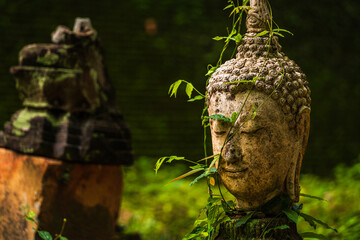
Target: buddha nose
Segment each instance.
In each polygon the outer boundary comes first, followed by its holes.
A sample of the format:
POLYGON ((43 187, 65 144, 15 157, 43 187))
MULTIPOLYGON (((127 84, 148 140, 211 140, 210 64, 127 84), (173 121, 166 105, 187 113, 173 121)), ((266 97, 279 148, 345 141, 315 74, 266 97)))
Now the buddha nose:
POLYGON ((242 160, 242 156, 240 147, 230 141, 225 145, 224 152, 224 158, 225 162, 229 164, 233 164, 241 161, 242 160))

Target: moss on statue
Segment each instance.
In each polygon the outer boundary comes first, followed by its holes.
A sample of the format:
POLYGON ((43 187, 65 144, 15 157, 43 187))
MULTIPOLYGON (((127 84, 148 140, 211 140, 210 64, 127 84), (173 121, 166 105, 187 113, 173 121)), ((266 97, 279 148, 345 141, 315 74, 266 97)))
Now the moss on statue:
POLYGON ((25 131, 29 130, 31 128, 31 124, 30 121, 35 118, 38 117, 46 118, 52 125, 53 127, 57 127, 66 122, 70 116, 70 113, 65 113, 57 117, 48 112, 37 110, 32 109, 30 110, 27 108, 25 108, 19 111, 17 116, 12 123, 15 128, 25 131))
POLYGON ((52 65, 56 64, 59 60, 59 56, 56 54, 52 53, 48 53, 43 56, 44 57, 38 56, 37 58, 37 62, 45 65, 52 65))

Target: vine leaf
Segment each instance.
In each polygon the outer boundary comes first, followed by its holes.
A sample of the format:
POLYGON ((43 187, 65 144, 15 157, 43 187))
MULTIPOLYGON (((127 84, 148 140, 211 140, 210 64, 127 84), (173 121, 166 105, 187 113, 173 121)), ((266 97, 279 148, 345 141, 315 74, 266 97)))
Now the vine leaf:
POLYGON ((155 170, 154 168, 156 175, 161 166, 164 162, 166 159, 167 161, 165 162, 170 163, 174 160, 185 160, 185 157, 171 156, 164 156, 166 157, 162 157, 157 160, 155 167, 155 170))
POLYGON ((237 228, 243 225, 253 216, 254 212, 251 212, 251 213, 242 218, 238 221, 237 222, 235 226, 237 228))
POLYGON ((298 222, 298 218, 299 214, 296 212, 290 209, 285 209, 287 210, 282 210, 282 211, 289 219, 297 224, 298 222))
POLYGON ((239 32, 235 37, 234 39, 237 44, 239 44, 241 41, 243 37, 239 32))
POLYGON ((234 123, 235 123, 240 113, 241 112, 233 112, 231 116, 231 122, 234 123))
POLYGON ((168 95, 169 93, 171 98, 174 95, 176 99, 177 92, 179 87, 183 80, 179 80, 177 81, 172 84, 171 83, 168 93, 168 95))
POLYGON ((186 88, 186 93, 188 96, 190 100, 191 98, 192 92, 194 88, 192 84, 191 83, 187 83, 186 88))
POLYGON ((195 97, 188 100, 188 102, 194 102, 195 101, 204 99, 204 96, 199 95, 195 96, 195 97))
MULTIPOLYGON (((190 186, 191 186, 196 183, 202 178, 206 177, 218 171, 217 170, 215 167, 211 168, 210 170, 206 171, 193 180, 190 184, 190 186)), ((205 169, 201 169, 199 170, 203 170, 205 169)))
POLYGON ((301 209, 302 211, 303 206, 302 202, 301 204, 294 204, 292 208, 294 211, 299 212, 301 209))
POLYGON ((210 185, 215 186, 215 179, 212 177, 210 177, 209 181, 210 185))
POLYGON ((322 201, 326 201, 326 200, 320 197, 315 196, 302 193, 300 193, 300 197, 301 196, 309 198, 316 199, 322 201))
POLYGON ((309 215, 303 213, 299 213, 299 215, 315 229, 316 229, 316 223, 317 223, 325 227, 325 228, 333 230, 334 232, 338 232, 337 229, 331 227, 327 224, 318 219, 315 218, 309 215))
POLYGON ((25 220, 31 222, 36 223, 34 224, 38 224, 34 218, 35 217, 35 213, 31 210, 30 209, 27 215, 28 216, 24 216, 25 220))
POLYGON ((225 39, 227 38, 225 37, 215 36, 217 37, 213 37, 212 39, 218 41, 225 39))
POLYGON ((190 169, 194 169, 203 168, 206 166, 202 164, 196 164, 198 165, 190 166, 190 169))
POLYGON ((213 115, 206 117, 208 116, 204 117, 208 119, 220 120, 231 123, 232 122, 230 118, 223 116, 225 115, 219 114, 215 114, 213 115))
POLYGON ((279 230, 289 229, 290 227, 287 225, 282 225, 280 226, 276 226, 278 227, 271 228, 265 231, 263 235, 265 237, 268 233, 272 231, 279 230))
POLYGON ((323 240, 321 239, 327 240, 328 238, 321 234, 317 234, 313 232, 303 232, 305 233, 300 233, 300 236, 303 238, 314 238, 319 239, 323 240))
POLYGON ((285 29, 276 28, 276 29, 271 30, 275 33, 284 32, 285 32, 293 36, 294 34, 291 32, 285 29))
POLYGON ((209 77, 217 70, 218 66, 212 66, 210 63, 208 66, 208 71, 205 75, 205 76, 209 76, 209 77))
POLYGON ((208 171, 209 173, 211 169, 212 171, 214 164, 215 166, 215 163, 219 160, 220 156, 221 155, 216 155, 213 160, 209 166, 207 173, 208 171))
POLYGON ((316 229, 317 225, 316 224, 310 216, 302 213, 299 213, 299 214, 305 221, 309 223, 309 225, 315 229, 316 229))
POLYGON ((269 31, 265 30, 255 35, 254 38, 258 37, 263 36, 269 33, 269 31))
POLYGON ((222 10, 224 10, 228 9, 234 6, 231 4, 229 5, 228 5, 222 10))
POLYGON ((38 233, 41 238, 41 239, 46 240, 53 240, 53 239, 49 232, 45 231, 38 231, 38 233))
POLYGON ((28 217, 30 218, 34 218, 35 217, 35 213, 31 210, 29 210, 28 217))
POLYGON ((252 121, 256 116, 257 114, 257 109, 252 105, 253 112, 251 116, 252 121))
POLYGON ((176 181, 184 178, 193 174, 202 170, 204 170, 204 168, 198 168, 193 170, 192 170, 172 180, 167 184, 169 184, 176 181))

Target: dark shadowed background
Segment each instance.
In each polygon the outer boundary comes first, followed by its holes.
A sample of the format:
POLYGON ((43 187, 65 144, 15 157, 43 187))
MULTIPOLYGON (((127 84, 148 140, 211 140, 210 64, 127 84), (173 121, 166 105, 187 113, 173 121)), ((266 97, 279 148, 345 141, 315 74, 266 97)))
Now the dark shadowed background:
MULTIPOLYGON (((158 157, 173 154, 195 159, 201 158, 203 152, 202 143, 202 130, 200 118, 203 103, 186 103, 185 94, 180 90, 177 99, 169 99, 167 92, 170 84, 179 79, 184 79, 193 83, 195 87, 204 90, 206 68, 207 64, 216 62, 222 45, 211 38, 217 35, 225 35, 229 21, 228 12, 222 10, 226 5, 226 0, 132 0, 122 1, 104 0, 100 1, 52 0, 0 0, 0 126, 20 107, 14 80, 9 73, 10 66, 17 65, 18 53, 23 46, 32 43, 50 42, 50 34, 60 24, 72 28, 75 17, 90 17, 95 28, 98 32, 104 46, 109 74, 116 89, 118 105, 131 128, 136 156, 158 157)), ((280 27, 290 30, 294 35, 281 40, 283 51, 301 67, 307 76, 312 92, 311 135, 303 166, 303 172, 329 176, 332 168, 340 163, 352 164, 360 152, 360 76, 360 2, 356 0, 317 0, 290 1, 286 0, 270 0, 275 20, 280 27)))

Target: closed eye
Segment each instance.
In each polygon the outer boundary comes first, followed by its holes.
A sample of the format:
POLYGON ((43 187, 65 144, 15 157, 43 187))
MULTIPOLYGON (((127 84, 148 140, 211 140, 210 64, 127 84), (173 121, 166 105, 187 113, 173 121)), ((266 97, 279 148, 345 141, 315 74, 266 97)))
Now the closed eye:
POLYGON ((241 131, 241 133, 250 134, 255 134, 261 130, 266 128, 265 127, 261 127, 259 128, 258 128, 254 130, 249 130, 241 131))
POLYGON ((226 131, 214 131, 214 133, 218 136, 222 136, 226 134, 228 132, 226 131))

